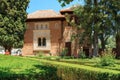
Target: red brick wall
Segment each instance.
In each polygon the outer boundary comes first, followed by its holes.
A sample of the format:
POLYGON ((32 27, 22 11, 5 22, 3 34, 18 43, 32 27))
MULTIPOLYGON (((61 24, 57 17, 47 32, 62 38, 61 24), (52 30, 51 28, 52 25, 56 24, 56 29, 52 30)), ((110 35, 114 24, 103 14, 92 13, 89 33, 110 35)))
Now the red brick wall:
POLYGON ((34 23, 27 23, 27 29, 24 36, 24 45, 22 51, 22 55, 33 55, 33 29, 34 23))
MULTIPOLYGON (((58 54, 60 50, 58 49, 60 49, 59 42, 62 36, 60 35, 62 35, 61 31, 62 33, 61 29, 62 25, 61 20, 56 20, 58 21, 46 21, 44 22, 49 22, 50 35, 51 41, 51 48, 50 53, 52 53, 52 55, 57 55, 58 54)), ((36 22, 27 22, 28 26, 27 24, 27 29, 24 36, 24 46, 22 50, 22 54, 25 55, 34 55, 34 52, 37 52, 33 50, 33 31, 35 24, 34 23, 36 22)))
POLYGON ((61 27, 61 21, 50 21, 50 28, 51 32, 50 30, 51 35, 50 33, 51 37, 51 51, 49 51, 53 54, 51 55, 57 55, 59 52, 60 47, 59 46, 59 41, 61 37, 61 29, 62 25, 61 27), (57 26, 56 24, 57 22, 57 26))

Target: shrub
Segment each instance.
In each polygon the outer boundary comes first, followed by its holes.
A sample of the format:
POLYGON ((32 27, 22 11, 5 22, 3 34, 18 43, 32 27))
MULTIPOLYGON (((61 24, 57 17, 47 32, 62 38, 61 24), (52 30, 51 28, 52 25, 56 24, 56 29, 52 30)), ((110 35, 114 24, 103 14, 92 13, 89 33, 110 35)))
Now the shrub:
POLYGON ((114 66, 115 62, 115 54, 114 54, 109 50, 107 51, 105 51, 100 57, 99 65, 102 66, 114 66))
POLYGON ((60 55, 62 58, 67 55, 68 51, 68 49, 67 48, 63 48, 61 53, 60 54, 60 55))
POLYGON ((74 56, 64 56, 61 58, 66 59, 74 59, 74 56))
POLYGON ((79 51, 78 56, 80 58, 85 59, 86 57, 85 52, 83 51, 79 51))
POLYGON ((41 57, 45 56, 43 55, 45 54, 41 51, 40 51, 36 53, 36 56, 41 57))
POLYGON ((120 78, 120 72, 115 70, 104 69, 93 67, 83 65, 79 65, 67 63, 53 61, 41 60, 41 61, 44 65, 49 66, 55 67, 57 71, 56 72, 56 73, 59 78, 59 79, 56 80, 119 80, 120 78))
POLYGON ((45 56, 41 59, 51 60, 55 60, 59 61, 60 59, 60 57, 58 56, 45 56))

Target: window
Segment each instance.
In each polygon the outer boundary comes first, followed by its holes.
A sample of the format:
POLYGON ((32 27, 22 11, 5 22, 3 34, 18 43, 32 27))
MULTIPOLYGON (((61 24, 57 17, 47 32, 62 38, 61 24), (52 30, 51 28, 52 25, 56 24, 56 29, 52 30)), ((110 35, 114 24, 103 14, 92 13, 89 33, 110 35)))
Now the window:
POLYGON ((35 26, 35 30, 48 30, 49 28, 49 24, 47 23, 36 23, 35 26))
POLYGON ((45 29, 48 29, 47 23, 45 26, 45 29))
POLYGON ((37 24, 35 28, 37 30, 39 25, 37 24))
POLYGON ((46 38, 41 39, 43 38, 38 38, 38 46, 46 46, 46 38))
POLYGON ((38 38, 38 46, 42 46, 41 43, 41 38, 38 38))
POLYGON ((46 38, 43 38, 43 46, 46 46, 46 38))
POLYGON ((41 29, 43 29, 43 25, 41 23, 41 29))

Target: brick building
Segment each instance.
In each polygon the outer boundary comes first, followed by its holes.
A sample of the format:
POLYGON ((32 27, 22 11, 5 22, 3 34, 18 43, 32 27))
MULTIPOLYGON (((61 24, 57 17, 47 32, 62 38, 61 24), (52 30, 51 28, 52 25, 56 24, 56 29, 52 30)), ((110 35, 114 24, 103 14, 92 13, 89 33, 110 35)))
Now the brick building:
POLYGON ((45 54, 50 53, 53 55, 59 55, 59 54, 62 50, 63 48, 67 48, 68 50, 67 56, 68 55, 74 55, 72 54, 76 55, 77 53, 77 48, 74 47, 76 47, 75 44, 76 41, 71 42, 71 33, 73 29, 72 28, 67 22, 65 18, 65 14, 68 13, 70 15, 74 14, 73 13, 73 11, 69 9, 64 9, 62 10, 61 10, 59 14, 55 12, 52 10, 43 10, 37 11, 28 15, 27 22, 26 20, 27 25, 27 29, 24 36, 24 45, 22 51, 22 55, 35 55, 36 53, 41 51, 45 53, 45 54))

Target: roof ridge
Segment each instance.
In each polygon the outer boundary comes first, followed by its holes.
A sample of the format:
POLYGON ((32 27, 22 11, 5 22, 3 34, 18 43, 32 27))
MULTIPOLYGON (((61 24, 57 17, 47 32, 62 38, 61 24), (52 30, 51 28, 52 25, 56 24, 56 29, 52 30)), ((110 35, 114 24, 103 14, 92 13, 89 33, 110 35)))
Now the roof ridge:
POLYGON ((28 18, 45 18, 52 17, 50 18, 55 17, 62 17, 64 16, 51 9, 47 9, 49 10, 38 10, 30 14, 28 14, 28 18))
POLYGON ((57 12, 52 9, 48 9, 44 10, 37 10, 31 13, 29 14, 31 14, 41 11, 53 11, 57 13, 57 12))

